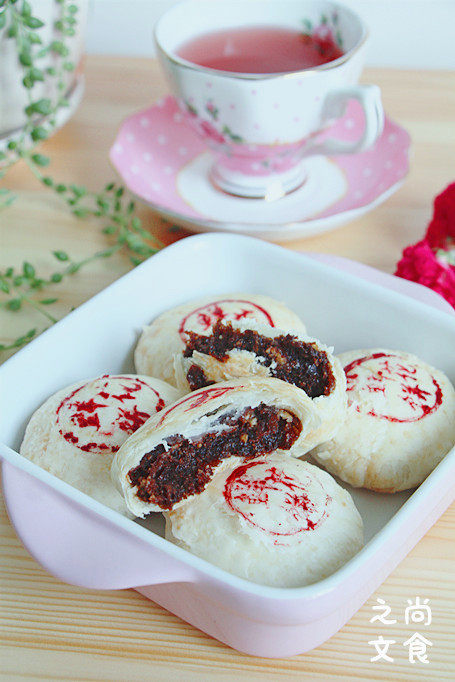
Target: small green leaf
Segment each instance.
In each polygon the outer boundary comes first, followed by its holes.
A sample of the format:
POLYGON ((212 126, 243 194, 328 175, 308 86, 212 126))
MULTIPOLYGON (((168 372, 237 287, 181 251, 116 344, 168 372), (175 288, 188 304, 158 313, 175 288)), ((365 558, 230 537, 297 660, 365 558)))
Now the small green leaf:
POLYGON ((99 196, 96 201, 97 205, 104 211, 107 212, 109 209, 109 203, 101 197, 99 196))
POLYGON ((63 278, 62 274, 60 273, 53 273, 50 278, 52 282, 57 283, 61 282, 63 278))
POLYGON ((36 58, 40 59, 47 55, 49 52, 49 46, 46 46, 39 50, 35 56, 36 58))
POLYGON ((87 191, 85 187, 72 184, 70 187, 71 191, 75 194, 76 197, 80 197, 84 196, 87 192, 87 191))
POLYGON ((95 255, 100 258, 107 258, 112 256, 117 250, 117 246, 115 246, 111 248, 101 252, 99 252, 95 255))
POLYGON ((63 193, 67 191, 67 186, 63 184, 57 184, 55 188, 55 190, 59 193, 63 193))
POLYGON ((40 300, 39 303, 43 305, 50 305, 58 301, 58 298, 48 298, 46 299, 40 300))
MULTIPOLYGON (((69 54, 69 51, 62 41, 53 41, 50 45, 50 50, 55 53, 65 57, 69 54)), ((58 23, 60 22, 56 22, 56 24, 58 23)))
POLYGON ((10 293, 10 288, 8 284, 3 280, 0 280, 0 289, 5 293, 10 293))
POLYGON ((25 0, 23 0, 22 4, 21 13, 23 17, 32 15, 31 14, 31 10, 32 11, 30 3, 25 0))
POLYGON ((14 273, 14 268, 12 267, 8 267, 5 273, 6 278, 7 277, 10 278, 12 277, 14 273))
POLYGON ((36 67, 32 66, 31 70, 30 68, 29 74, 33 81, 44 81, 44 72, 40 69, 36 67))
POLYGON ((42 41, 40 37, 37 33, 31 32, 30 32, 28 37, 31 44, 42 44, 42 41))
POLYGON ((34 82, 28 73, 27 75, 25 75, 22 81, 23 84, 26 89, 30 89, 33 88, 34 82))
POLYGON ((14 286, 18 287, 22 285, 23 283, 23 277, 21 276, 16 276, 13 280, 13 282, 14 286))
POLYGON ((49 187, 52 187, 53 185, 53 181, 51 177, 44 177, 42 180, 43 184, 44 184, 49 187))
POLYGON ((46 98, 41 99, 36 101, 27 106, 25 110, 26 114, 29 116, 35 113, 46 115, 50 114, 52 111, 52 104, 50 99, 46 98))
POLYGON ((14 348, 19 347, 29 342, 33 337, 36 333, 36 329, 31 329, 33 330, 30 330, 24 335, 18 338, 11 344, 10 348, 14 348))
MULTIPOLYGON (((41 126, 38 126, 32 130, 31 133, 31 137, 33 141, 37 142, 45 139, 49 136, 45 128, 41 126)), ((45 184, 49 184, 46 181, 45 184)))
POLYGON ((45 167, 49 165, 50 161, 50 158, 41 154, 32 154, 31 158, 35 164, 41 167, 45 167))
POLYGON ((30 28, 35 29, 43 27, 45 23, 36 17, 31 16, 27 16, 23 18, 25 24, 30 28))
POLYGON ((122 197, 122 196, 124 192, 124 188, 122 187, 121 187, 117 189, 115 193, 115 196, 119 198, 122 197))
POLYGON ((16 348, 28 343, 31 339, 36 333, 36 329, 31 329, 24 335, 16 339, 9 345, 4 344, 0 344, 0 350, 7 350, 16 348))
POLYGON ((26 278, 30 278, 34 277, 35 273, 35 268, 29 262, 25 261, 23 264, 23 273, 26 278))
POLYGON ((12 140, 10 140, 7 146, 8 150, 12 151, 16 149, 17 145, 16 141, 12 140))
POLYGON ((82 218, 87 217, 89 213, 88 209, 82 207, 78 207, 78 208, 73 209, 72 213, 77 217, 82 218))
POLYGON ((9 310, 14 312, 18 311, 21 308, 22 304, 22 300, 21 298, 17 298, 11 300, 7 302, 6 306, 9 310))
POLYGON ((104 228, 103 228, 102 232, 105 234, 110 235, 115 233, 117 229, 116 227, 111 225, 104 228))
POLYGON ((78 12, 78 6, 74 4, 70 5, 69 4, 68 11, 69 13, 74 15, 75 14, 78 12))
POLYGON ((19 53, 19 61, 22 65, 27 67, 32 65, 32 58, 30 52, 26 50, 24 50, 19 53))
POLYGON ((69 256, 66 252, 59 250, 57 251, 53 251, 53 254, 56 259, 60 261, 67 261, 69 260, 69 256))
POLYGON ((73 274, 77 272, 80 269, 81 265, 82 264, 76 263, 72 263, 68 268, 68 272, 69 274, 73 274))
POLYGON ((18 32, 18 27, 16 22, 15 22, 13 23, 12 23, 8 30, 7 35, 7 37, 11 38, 15 38, 17 36, 18 32))

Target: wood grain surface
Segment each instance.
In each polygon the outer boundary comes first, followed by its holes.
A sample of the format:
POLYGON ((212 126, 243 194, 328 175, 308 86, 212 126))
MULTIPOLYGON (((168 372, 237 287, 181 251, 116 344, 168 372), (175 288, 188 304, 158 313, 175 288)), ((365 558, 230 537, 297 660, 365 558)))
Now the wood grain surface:
MULTIPOLYGON (((426 536, 343 629, 323 645, 305 655, 285 660, 272 660, 249 657, 236 652, 185 623, 133 591, 87 591, 60 583, 46 572, 27 554, 12 529, 3 506, 0 513, 0 680, 104 680, 108 681, 225 679, 374 680, 453 680, 455 676, 455 540, 455 505, 451 506, 426 536), (434 620, 427 628, 404 624, 406 599, 429 598, 434 620), (403 642, 417 630, 432 642, 428 664, 409 662, 403 642), (395 625, 370 624, 376 597, 383 597, 393 610, 395 625), (390 650, 394 663, 369 661, 376 652, 368 642, 380 636, 397 641, 390 650)), ((404 186, 381 207, 332 233, 287 244, 288 248, 338 254, 392 273, 403 246, 420 238, 430 216, 433 197, 455 178, 455 75, 451 72, 375 70, 366 71, 363 81, 380 84, 387 113, 410 131, 413 142, 410 174, 404 186)), ((42 147, 53 158, 50 172, 62 182, 82 183, 96 190, 116 176, 106 156, 120 122, 131 112, 147 105, 167 91, 154 60, 123 58, 92 57, 86 60, 87 85, 84 100, 72 120, 42 147)), ((19 192, 15 204, 0 215, 0 267, 19 264, 26 258, 47 273, 53 267, 50 250, 65 249, 77 260, 107 246, 96 221, 80 221, 72 217, 58 198, 44 190, 21 164, 15 166, 3 184, 19 192)), ((119 255, 95 264, 48 293, 59 296, 56 315, 60 317, 129 270, 128 259, 119 255)), ((0 319, 2 341, 10 339, 39 322, 33 311, 27 317, 3 312, 0 319)), ((173 230, 145 207, 140 212, 148 228, 166 244, 187 234, 173 230)))

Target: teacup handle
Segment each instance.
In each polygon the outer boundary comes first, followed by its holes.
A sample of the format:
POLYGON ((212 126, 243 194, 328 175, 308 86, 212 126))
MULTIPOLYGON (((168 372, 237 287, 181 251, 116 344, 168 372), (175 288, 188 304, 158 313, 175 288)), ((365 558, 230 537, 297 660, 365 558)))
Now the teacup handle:
POLYGON ((352 154, 364 151, 374 144, 382 132, 384 123, 384 111, 382 105, 380 88, 375 85, 359 85, 357 86, 350 86, 332 91, 327 95, 323 104, 322 117, 322 123, 326 124, 343 116, 350 100, 357 100, 362 106, 365 117, 365 127, 362 136, 354 142, 345 142, 331 137, 311 148, 311 154, 335 155, 340 154, 352 154))

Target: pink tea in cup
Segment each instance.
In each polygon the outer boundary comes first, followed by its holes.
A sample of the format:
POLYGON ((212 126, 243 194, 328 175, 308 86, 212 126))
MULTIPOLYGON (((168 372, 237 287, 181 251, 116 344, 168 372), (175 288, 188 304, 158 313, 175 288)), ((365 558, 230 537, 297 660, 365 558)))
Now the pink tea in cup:
POLYGON ((215 31, 203 34, 184 43, 178 48, 177 54, 184 59, 200 66, 229 72, 259 74, 266 73, 276 73, 298 71, 323 65, 341 57, 343 53, 334 41, 330 31, 316 35, 309 35, 294 29, 263 26, 250 26, 215 31))

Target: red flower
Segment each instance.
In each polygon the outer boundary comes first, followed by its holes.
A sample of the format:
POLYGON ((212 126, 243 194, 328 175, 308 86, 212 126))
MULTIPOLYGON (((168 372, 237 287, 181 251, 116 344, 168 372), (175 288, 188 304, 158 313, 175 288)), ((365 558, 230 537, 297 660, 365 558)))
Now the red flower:
POLYGON ((403 256, 397 265, 396 275, 412 281, 417 282, 432 289, 441 295, 455 308, 455 268, 445 263, 437 258, 434 252, 426 241, 422 240, 416 244, 407 247, 403 252, 403 256))
POLYGON ((455 268, 453 264, 455 240, 455 182, 446 188, 434 201, 434 214, 423 240, 406 248, 403 252, 402 258, 397 265, 395 275, 425 285, 440 294, 455 308, 455 268))
POLYGON ((425 238, 433 248, 446 248, 446 242, 451 240, 455 242, 455 183, 451 183, 441 194, 437 196, 434 202, 434 212, 432 220, 429 224, 425 238))

